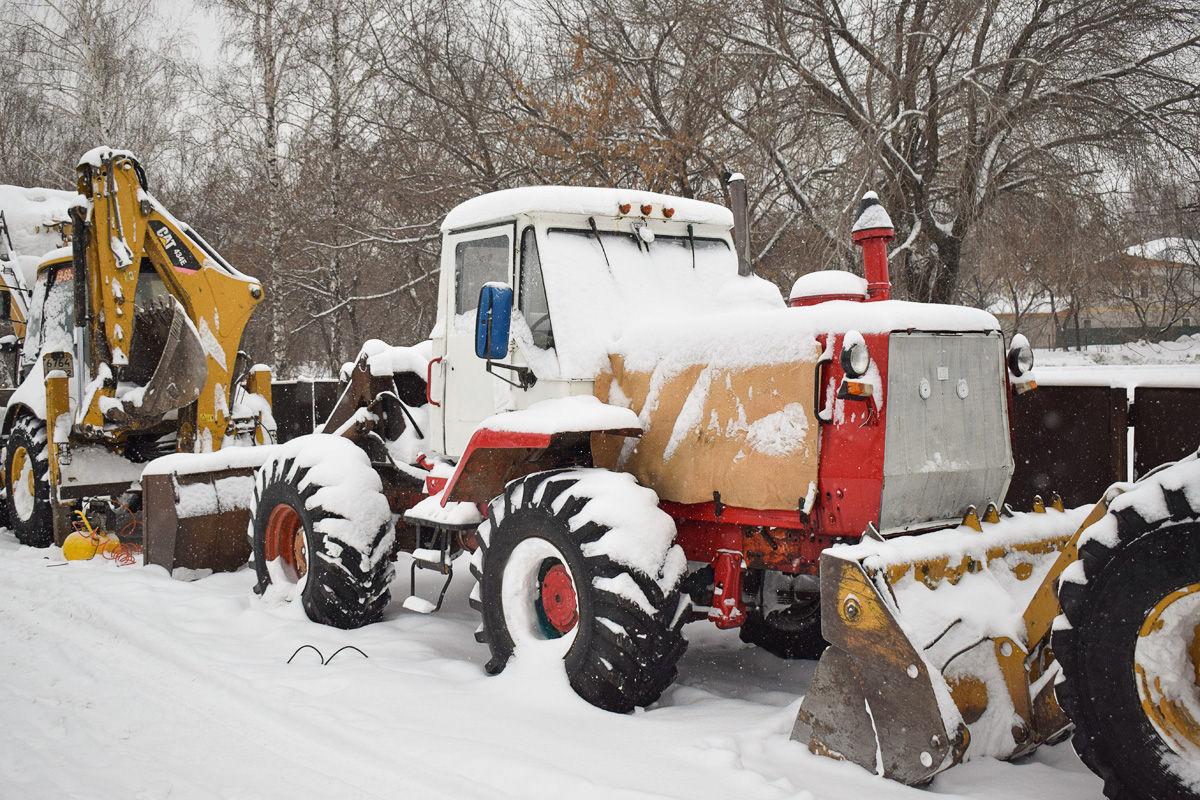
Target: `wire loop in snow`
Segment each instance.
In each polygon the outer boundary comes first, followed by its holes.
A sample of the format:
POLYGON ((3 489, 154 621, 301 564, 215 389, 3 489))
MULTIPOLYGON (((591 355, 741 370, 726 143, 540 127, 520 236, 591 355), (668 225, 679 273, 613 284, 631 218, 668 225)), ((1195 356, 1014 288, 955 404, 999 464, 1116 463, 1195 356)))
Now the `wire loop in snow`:
POLYGON ((290 664, 297 654, 305 649, 310 649, 316 652, 321 661, 322 666, 327 665, 333 661, 339 654, 346 650, 352 650, 357 652, 365 658, 369 658, 365 652, 353 645, 347 645, 336 650, 327 660, 319 649, 310 644, 306 644, 299 647, 285 663, 290 664))

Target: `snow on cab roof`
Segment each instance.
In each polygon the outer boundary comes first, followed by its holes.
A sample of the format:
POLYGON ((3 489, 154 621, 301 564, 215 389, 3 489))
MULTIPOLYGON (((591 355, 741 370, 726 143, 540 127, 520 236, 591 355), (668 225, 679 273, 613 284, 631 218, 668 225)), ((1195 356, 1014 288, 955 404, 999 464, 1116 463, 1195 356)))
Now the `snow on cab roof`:
POLYGON ((467 200, 449 212, 441 226, 444 232, 512 218, 517 215, 537 212, 616 217, 620 215, 619 206, 629 204, 633 207, 629 216, 639 216, 639 206, 653 205, 652 218, 662 218, 662 207, 674 209, 673 221, 718 225, 729 228, 733 225, 732 213, 723 206, 702 201, 637 190, 588 187, 549 186, 530 186, 494 192, 467 200))

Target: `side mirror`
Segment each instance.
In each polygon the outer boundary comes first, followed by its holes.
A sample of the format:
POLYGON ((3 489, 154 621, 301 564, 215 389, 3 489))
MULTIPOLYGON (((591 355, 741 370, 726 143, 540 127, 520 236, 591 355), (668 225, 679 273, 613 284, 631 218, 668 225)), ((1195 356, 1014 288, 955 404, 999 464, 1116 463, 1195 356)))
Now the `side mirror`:
POLYGON ((18 339, 15 335, 10 334, 0 337, 0 353, 8 354, 17 352, 19 348, 20 343, 18 339))
POLYGON ((476 357, 490 360, 504 358, 508 353, 513 294, 513 289, 504 283, 486 283, 481 289, 476 324, 476 357))

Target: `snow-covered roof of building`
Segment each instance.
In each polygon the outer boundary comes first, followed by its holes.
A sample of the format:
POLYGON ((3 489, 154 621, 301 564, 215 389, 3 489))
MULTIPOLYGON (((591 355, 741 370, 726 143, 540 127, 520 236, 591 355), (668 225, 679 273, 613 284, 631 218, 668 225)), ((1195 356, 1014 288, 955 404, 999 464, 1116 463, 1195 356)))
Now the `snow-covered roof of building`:
POLYGON ((449 231, 512 218, 517 215, 540 212, 615 217, 620 215, 619 207, 626 203, 632 207, 629 216, 639 216, 639 206, 653 205, 652 217, 662 218, 664 208, 675 209, 671 220, 733 227, 732 213, 723 206, 702 201, 637 190, 590 187, 531 186, 493 192, 468 200, 451 210, 443 222, 440 230, 449 231))
POLYGON ((1144 259, 1182 263, 1200 264, 1200 241, 1176 237, 1166 237, 1131 246, 1126 249, 1126 254, 1144 259))

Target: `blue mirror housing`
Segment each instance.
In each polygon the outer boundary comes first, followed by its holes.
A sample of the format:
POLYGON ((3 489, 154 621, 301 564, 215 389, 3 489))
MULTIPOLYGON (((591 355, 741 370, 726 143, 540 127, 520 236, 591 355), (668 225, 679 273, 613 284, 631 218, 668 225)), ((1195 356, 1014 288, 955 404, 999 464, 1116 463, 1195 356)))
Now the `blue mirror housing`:
POLYGON ((500 359, 507 355, 508 349, 513 296, 513 289, 504 283, 486 283, 481 290, 476 323, 476 357, 492 360, 500 359))

